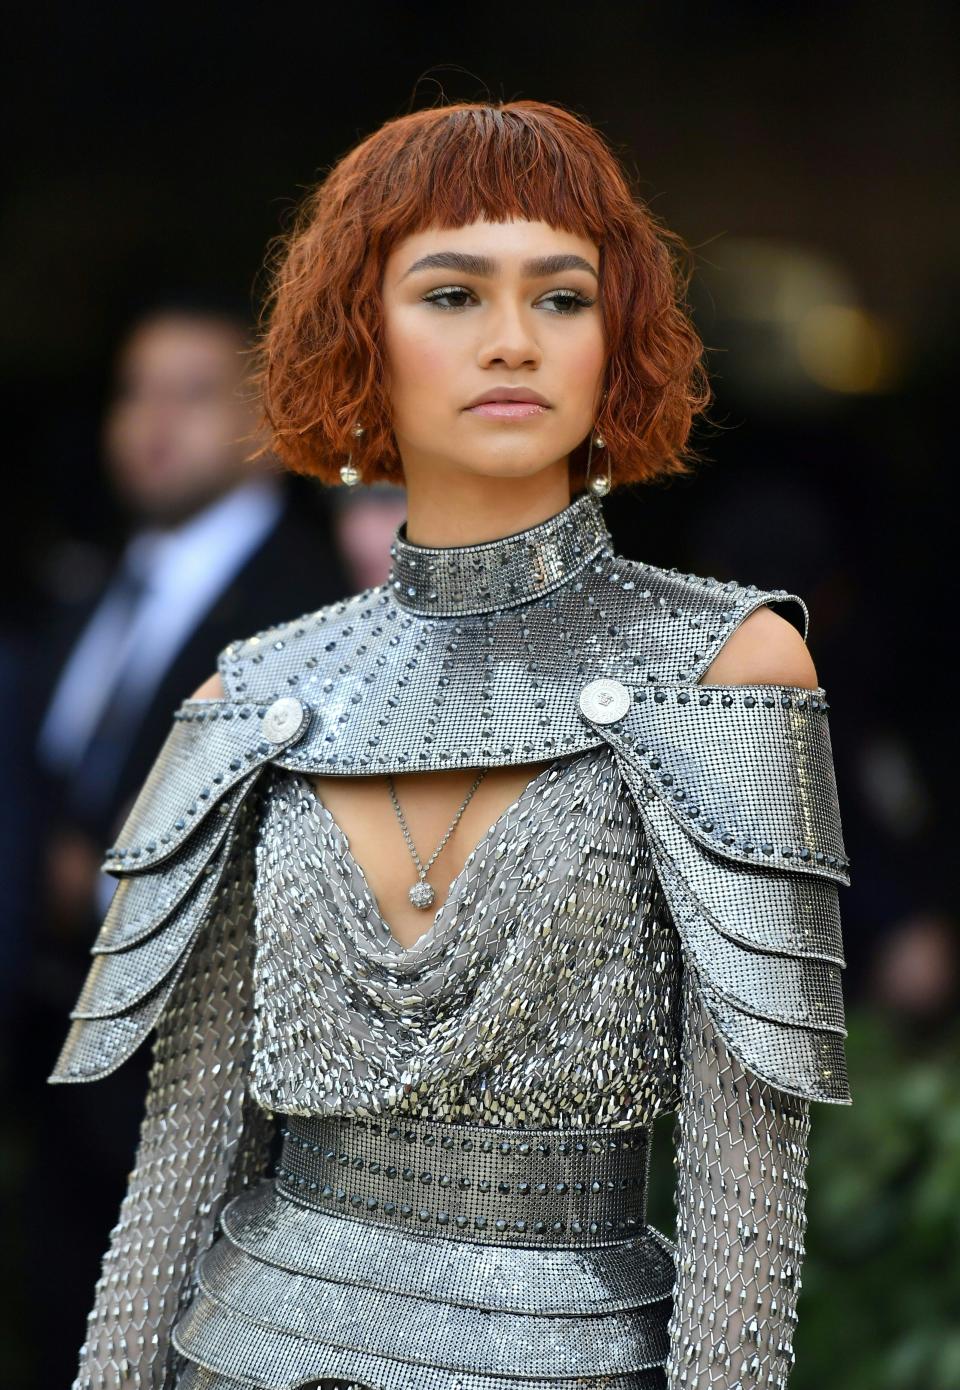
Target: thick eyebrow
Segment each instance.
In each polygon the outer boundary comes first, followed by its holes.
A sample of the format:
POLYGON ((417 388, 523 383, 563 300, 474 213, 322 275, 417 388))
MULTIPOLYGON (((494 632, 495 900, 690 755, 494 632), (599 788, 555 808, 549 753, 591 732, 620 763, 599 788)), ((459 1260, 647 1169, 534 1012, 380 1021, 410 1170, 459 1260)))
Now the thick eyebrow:
MULTIPOLYGON (((446 269, 488 278, 494 276, 499 268, 499 262, 491 257, 451 251, 442 251, 429 254, 415 261, 404 274, 400 280, 417 271, 428 269, 446 269)), ((586 270, 598 280, 598 274, 594 267, 584 258, 572 253, 559 253, 525 260, 520 267, 522 275, 531 278, 541 278, 554 275, 567 270, 586 270)))

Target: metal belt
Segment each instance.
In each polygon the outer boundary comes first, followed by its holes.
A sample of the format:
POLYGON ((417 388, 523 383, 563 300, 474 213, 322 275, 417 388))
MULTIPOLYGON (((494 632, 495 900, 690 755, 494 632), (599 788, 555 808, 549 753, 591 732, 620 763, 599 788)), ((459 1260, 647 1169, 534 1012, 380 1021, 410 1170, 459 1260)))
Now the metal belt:
POLYGON ((604 1245, 640 1233, 645 1228, 650 1128, 506 1129, 405 1118, 282 1115, 283 1146, 274 1175, 278 1191, 294 1201, 357 1220, 465 1240, 519 1245, 580 1246, 604 1245))

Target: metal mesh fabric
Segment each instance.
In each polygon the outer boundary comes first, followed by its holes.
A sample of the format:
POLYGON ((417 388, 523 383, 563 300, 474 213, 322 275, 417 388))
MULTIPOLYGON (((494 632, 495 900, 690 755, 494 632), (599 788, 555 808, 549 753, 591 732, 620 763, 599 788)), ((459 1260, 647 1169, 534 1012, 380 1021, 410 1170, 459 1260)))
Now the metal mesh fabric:
MULTIPOLYGON (((663 1372, 661 1368, 625 1375, 615 1375, 596 1378, 550 1379, 480 1378, 458 1372, 450 1372, 435 1368, 417 1368, 407 1380, 395 1382, 406 1390, 664 1390, 663 1372)), ((176 1384, 176 1390, 250 1390, 250 1381, 229 1377, 199 1366, 189 1365, 176 1384)), ((287 1390, 384 1390, 384 1382, 378 1379, 375 1368, 370 1370, 368 1379, 362 1381, 337 1379, 325 1377, 301 1382, 287 1390)))
POLYGON ((423 554, 400 539, 392 582, 230 645, 219 657, 228 699, 184 702, 172 737, 105 866, 125 878, 54 1080, 86 1081, 116 1066, 159 1020, 141 1147, 103 1269, 74 1390, 696 1390, 781 1390, 788 1378, 801 1269, 808 1100, 847 1102, 837 890, 847 879, 822 691, 695 685, 726 638, 755 608, 784 595, 657 569, 614 555, 595 500, 587 497, 530 533, 423 554), (421 940, 408 951, 392 938, 348 842, 311 788, 308 774, 492 766, 553 759, 479 841, 421 940), (599 1203, 552 1202, 546 1168, 432 1168, 351 1147, 340 1182, 319 1140, 327 1124, 381 1121, 437 1126, 465 1126, 502 1144, 531 1131, 632 1130, 676 1110, 677 1246, 650 1228, 629 1233, 637 1203, 617 1200, 617 1170, 574 1177, 602 1185, 599 1203), (274 1113, 296 1134, 275 1176, 264 1172, 274 1113), (589 683, 619 687, 623 714, 583 699, 589 683), (446 1201, 465 1177, 476 1201, 446 1201))
POLYGON ((496 1131, 424 1121, 289 1117, 276 1183, 234 1201, 224 1210, 224 1234, 199 1262, 200 1295, 174 1330, 175 1343, 192 1361, 273 1389, 357 1364, 380 1365, 379 1383, 391 1387, 416 1383, 416 1373, 453 1371, 488 1387, 512 1378, 533 1386, 546 1380, 605 1386, 605 1375, 625 1377, 663 1364, 673 1271, 672 1249, 645 1224, 646 1130, 496 1131))
POLYGON ((782 1092, 750 1074, 726 1048, 705 1007, 693 971, 687 971, 683 991, 681 1101, 677 1114, 675 1151, 678 1258, 667 1370, 669 1390, 761 1390, 783 1390, 794 1360, 792 1348, 803 1248, 810 1101, 782 1092))
POLYGON ((264 1107, 285 1113, 373 1115, 394 1112, 489 1125, 645 1125, 669 1102, 676 1085, 671 1069, 678 1014, 676 935, 661 896, 633 805, 623 789, 610 751, 602 748, 552 765, 536 776, 480 840, 420 940, 406 950, 390 934, 346 838, 303 776, 279 768, 273 773, 257 853, 258 925, 256 1039, 253 1093, 264 1107))
POLYGON ((248 1096, 252 942, 252 877, 250 870, 255 822, 253 803, 247 802, 239 825, 236 847, 219 884, 215 902, 159 1022, 155 1038, 141 1135, 128 1185, 97 1284, 73 1390, 170 1390, 180 1362, 169 1341, 172 1324, 195 1294, 195 1262, 213 1239, 221 1205, 268 1169, 273 1122, 248 1096))

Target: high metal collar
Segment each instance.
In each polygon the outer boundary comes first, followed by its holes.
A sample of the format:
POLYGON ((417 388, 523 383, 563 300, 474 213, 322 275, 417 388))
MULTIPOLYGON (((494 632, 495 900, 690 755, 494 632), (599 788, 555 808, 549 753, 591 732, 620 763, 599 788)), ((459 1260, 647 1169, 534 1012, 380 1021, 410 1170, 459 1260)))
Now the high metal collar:
POLYGON ((613 545, 597 496, 588 492, 578 495, 566 508, 544 521, 522 531, 488 541, 449 547, 427 547, 406 540, 406 520, 397 529, 390 551, 392 563, 387 582, 400 605, 418 615, 453 616, 484 613, 509 608, 534 599, 566 583, 602 549, 613 545))

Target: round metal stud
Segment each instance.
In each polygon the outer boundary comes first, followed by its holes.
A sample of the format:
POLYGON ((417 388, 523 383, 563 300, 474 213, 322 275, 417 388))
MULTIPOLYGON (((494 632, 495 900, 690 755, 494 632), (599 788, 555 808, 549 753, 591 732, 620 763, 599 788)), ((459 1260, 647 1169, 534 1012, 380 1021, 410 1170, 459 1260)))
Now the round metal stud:
POLYGON ((632 701, 631 691, 620 682, 611 678, 597 678, 582 689, 579 698, 580 709, 584 716, 592 722, 602 724, 613 723, 624 717, 630 708, 632 701))
POLYGON ((267 709, 262 722, 262 734, 269 742, 278 744, 286 741, 300 732, 306 723, 308 715, 307 707, 298 699, 292 696, 279 698, 267 709))

